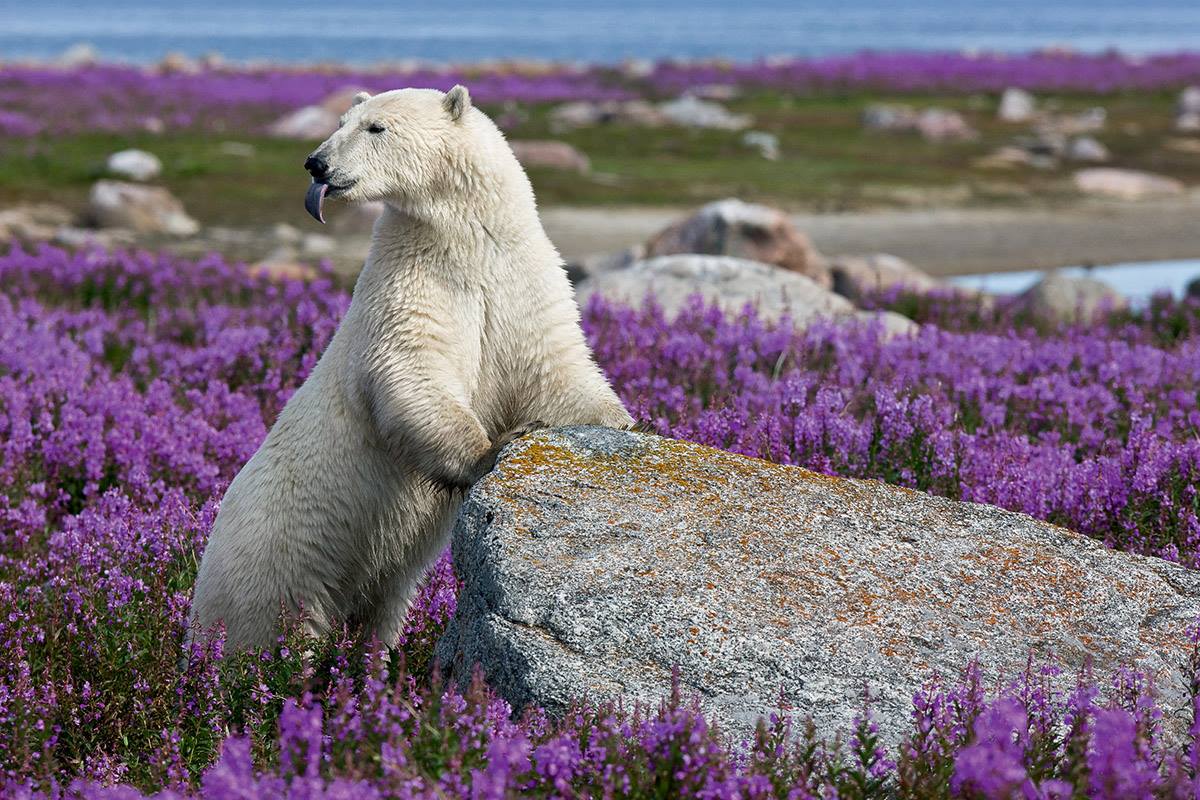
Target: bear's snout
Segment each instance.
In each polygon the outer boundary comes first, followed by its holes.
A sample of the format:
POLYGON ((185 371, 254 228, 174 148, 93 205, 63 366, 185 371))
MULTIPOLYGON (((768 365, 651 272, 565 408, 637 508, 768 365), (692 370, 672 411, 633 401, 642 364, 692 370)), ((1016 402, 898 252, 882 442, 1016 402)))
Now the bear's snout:
POLYGON ((329 168, 329 164, 322 158, 316 154, 313 154, 308 157, 304 163, 304 167, 312 176, 315 180, 321 180, 328 176, 329 168))

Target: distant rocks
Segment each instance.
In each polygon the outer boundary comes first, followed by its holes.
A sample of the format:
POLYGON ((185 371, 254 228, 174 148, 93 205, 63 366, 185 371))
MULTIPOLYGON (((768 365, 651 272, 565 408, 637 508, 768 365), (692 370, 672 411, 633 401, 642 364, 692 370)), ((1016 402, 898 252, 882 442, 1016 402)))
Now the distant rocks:
POLYGON ((707 204, 694 213, 660 232, 646 244, 645 256, 649 257, 683 253, 733 256, 773 265, 808 277, 823 287, 828 287, 831 281, 825 261, 806 235, 798 231, 784 212, 767 206, 748 203, 735 199, 728 199, 707 204))
POLYGON ((757 151, 765 160, 776 161, 780 159, 780 146, 778 137, 772 133, 761 131, 747 131, 741 138, 742 145, 757 151))
POLYGON ((59 205, 46 203, 20 205, 0 211, 0 240, 18 240, 26 243, 53 240, 60 229, 73 223, 73 214, 67 209, 59 205))
POLYGON ((959 112, 937 107, 918 110, 905 104, 872 104, 863 109, 862 124, 867 130, 880 132, 903 133, 915 132, 927 141, 934 142, 973 140, 979 135, 959 112))
POLYGON ((160 175, 162 171, 162 163, 154 154, 145 151, 136 149, 128 149, 111 154, 106 163, 106 168, 109 173, 123 178, 142 182, 152 180, 160 175))
POLYGON ((1177 196, 1184 193, 1185 187, 1180 181, 1168 177, 1135 170, 1111 168, 1090 168, 1076 172, 1073 177, 1075 187, 1084 194, 1124 200, 1137 200, 1177 196))
POLYGON ((282 138, 305 140, 323 140, 338 128, 339 115, 318 106, 305 106, 286 114, 269 125, 266 131, 269 135, 282 138))
POLYGON ((187 237, 196 234, 200 229, 199 223, 187 214, 179 200, 164 188, 109 180, 102 180, 93 185, 88 201, 88 214, 97 226, 103 228, 125 228, 140 234, 159 234, 177 237, 187 237))
POLYGON ((1014 311, 1039 319, 1073 322, 1090 320, 1107 311, 1121 310, 1129 306, 1126 298, 1104 282, 1090 277, 1070 277, 1057 273, 1051 273, 1016 298, 1014 311))
POLYGON ((1065 155, 1068 160, 1089 163, 1104 163, 1110 160, 1111 156, 1108 148, 1096 139, 1089 136, 1080 136, 1071 139, 1067 145, 1065 155))
MULTIPOLYGON (((1178 668, 1192 648, 1186 632, 1200 613, 1200 575, 1175 563, 1118 552, 1075 532, 991 506, 954 501, 872 481, 841 479, 655 436, 600 428, 573 427, 535 432, 505 449, 495 470, 469 491, 452 533, 453 566, 462 583, 457 609, 438 647, 437 656, 459 681, 468 681, 477 664, 490 685, 518 709, 533 705, 562 715, 578 697, 653 707, 668 695, 676 672, 686 701, 697 697, 702 711, 733 742, 752 738, 758 720, 777 714, 812 719, 821 730, 849 730, 867 689, 887 747, 898 746, 898 732, 911 729, 913 695, 935 674, 951 680, 974 662, 988 684, 1020 675, 1029 661, 1054 656, 1062 674, 1038 676, 1065 696, 1085 668, 1102 683, 1130 664, 1149 674, 1172 708, 1188 704, 1187 678, 1178 668)), ((1188 723, 1163 720, 1176 736, 1188 723)))
POLYGON ((692 95, 685 95, 677 99, 657 104, 642 100, 596 102, 580 101, 565 103, 554 108, 549 115, 549 122, 552 132, 560 133, 580 128, 611 124, 654 128, 672 125, 694 128, 705 128, 736 131, 745 129, 753 123, 748 115, 734 114, 719 103, 692 95))
POLYGON ((660 104, 657 110, 670 122, 683 127, 716 129, 735 131, 742 130, 752 125, 752 119, 748 115, 734 114, 717 102, 701 99, 692 95, 685 95, 677 99, 660 104))
POLYGON ((518 160, 525 168, 541 168, 562 170, 584 174, 590 172, 590 161, 587 156, 571 145, 565 142, 552 140, 510 140, 509 144, 518 160))
POLYGON ((1035 96, 1020 88, 1011 87, 1004 90, 997 111, 997 117, 1002 121, 1012 123, 1026 123, 1033 119, 1037 110, 1035 96))
POLYGON ((1178 99, 1174 124, 1177 131, 1188 133, 1200 132, 1200 86, 1190 86, 1183 90, 1178 99))

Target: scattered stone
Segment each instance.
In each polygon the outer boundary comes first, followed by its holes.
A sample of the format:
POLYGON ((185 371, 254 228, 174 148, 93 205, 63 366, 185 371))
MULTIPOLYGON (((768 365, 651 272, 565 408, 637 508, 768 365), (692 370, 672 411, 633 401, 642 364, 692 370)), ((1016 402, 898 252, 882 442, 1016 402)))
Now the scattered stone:
POLYGON ((691 94, 658 105, 658 111, 671 122, 684 127, 731 130, 736 131, 745 129, 752 124, 752 119, 747 115, 734 114, 718 103, 701 99, 691 94))
POLYGON ((968 124, 963 116, 955 111, 939 108, 929 108, 919 114, 916 121, 916 130, 926 140, 931 142, 958 141, 972 140, 978 137, 978 133, 968 124))
POLYGON ((1016 311, 1041 319, 1069 321, 1086 321, 1105 311, 1125 309, 1128 305, 1126 298, 1104 282, 1091 277, 1070 277, 1057 273, 1050 273, 1017 298, 1016 311))
POLYGON ((1013 123, 1023 123, 1032 120, 1036 112, 1036 101, 1033 95, 1021 88, 1009 87, 1003 93, 999 105, 997 115, 1001 121, 1013 123))
POLYGON ((1087 194, 1126 200, 1138 200, 1159 197, 1177 196, 1183 194, 1185 187, 1180 181, 1164 176, 1134 170, 1111 168, 1090 168, 1075 172, 1074 181, 1077 190, 1087 194))
POLYGON ((638 244, 617 252, 597 254, 578 259, 567 264, 566 268, 574 286, 588 277, 624 269, 646 257, 646 245, 638 244))
POLYGON ((0 240, 16 240, 28 243, 51 240, 59 229, 73 223, 73 214, 67 209, 58 205, 49 203, 24 204, 0 211, 0 240))
POLYGON ((99 248, 110 250, 114 248, 129 247, 136 244, 136 237, 133 232, 125 229, 117 228, 101 230, 64 225, 55 231, 52 240, 56 244, 74 249, 87 248, 99 248))
MULTIPOLYGON (((463 582, 455 614, 436 650, 439 660, 464 682, 479 664, 488 683, 519 710, 534 705, 562 715, 578 697, 654 707, 669 694, 676 668, 685 698, 698 697, 701 709, 734 742, 752 737, 758 720, 774 713, 812 719, 821 730, 850 730, 866 687, 887 748, 911 725, 912 695, 935 674, 951 680, 976 660, 987 684, 1019 675, 1032 656, 1058 658, 1063 673, 1047 677, 1057 691, 1070 691, 1079 672, 1090 667, 1102 683, 1127 664, 1150 673, 1169 708, 1188 703, 1186 678, 1178 668, 1192 648, 1187 633, 1200 611, 1200 574, 1167 561, 1123 553, 1065 529, 987 505, 954 501, 872 481, 842 479, 646 434, 598 428, 576 427, 539 431, 506 447, 496 468, 469 492, 451 535, 455 572, 463 582)), ((1185 733, 1186 721, 1165 722, 1173 735, 1185 733)))
POLYGON ((997 170, 1010 170, 1035 165, 1035 158, 1025 149, 1018 146, 1007 145, 999 148, 988 155, 974 160, 973 166, 980 169, 997 170))
POLYGON ((180 201, 163 188, 110 180, 101 180, 94 184, 89 196, 89 215, 99 228, 126 228, 141 234, 163 234, 180 237, 192 236, 200 230, 199 224, 186 213, 180 201))
POLYGON ((111 154, 107 160, 106 167, 108 172, 121 177, 138 181, 149 181, 159 176, 162 171, 162 163, 156 156, 146 151, 135 149, 128 149, 111 154))
POLYGON ((762 319, 775 320, 788 313, 796 327, 802 327, 819 318, 828 319, 853 315, 855 309, 850 302, 804 276, 771 265, 739 258, 720 256, 687 254, 653 258, 637 262, 627 268, 593 275, 576 286, 576 300, 582 308, 593 293, 637 306, 651 293, 668 316, 675 316, 694 295, 700 294, 708 304, 715 304, 729 313, 739 313, 746 304, 754 305, 762 319))
POLYGON ((299 229, 292 225, 280 222, 271 227, 271 237, 281 244, 291 245, 298 244, 304 236, 299 229))
POLYGON ((809 277, 822 286, 828 287, 831 283, 827 264, 806 235, 797 230, 787 215, 780 210, 731 198, 707 204, 692 215, 662 230, 646 244, 647 257, 685 253, 726 255, 774 265, 809 277))
POLYGON ((200 65, 183 53, 177 52, 168 52, 161 60, 158 65, 159 72, 166 74, 197 74, 200 70, 200 65))
POLYGON ((1176 117, 1175 124, 1175 130, 1184 133, 1193 133, 1200 132, 1200 113, 1188 112, 1190 113, 1181 114, 1176 117))
POLYGON ((1176 131, 1191 133, 1200 132, 1200 86, 1189 86, 1182 91, 1177 102, 1175 124, 1176 131))
POLYGON ((911 106, 898 104, 871 104, 866 107, 862 114, 862 124, 867 130, 889 132, 905 132, 915 130, 917 123, 918 114, 911 106))
POLYGON ((318 103, 318 106, 339 118, 351 108, 354 98, 357 94, 366 90, 360 86, 345 86, 331 93, 318 103))
POLYGON ((648 77, 654 73, 656 68, 655 62, 649 59, 629 58, 621 63, 621 73, 627 77, 635 79, 643 79, 648 77))
POLYGON ((862 310, 854 313, 851 318, 854 324, 878 327, 884 341, 914 336, 920 329, 920 324, 894 311, 878 311, 862 310))
POLYGON ((269 125, 267 131, 270 135, 283 138, 303 140, 323 140, 333 133, 338 127, 340 115, 316 105, 302 107, 285 115, 269 125))
POLYGON ((742 135, 742 144, 749 148, 756 149, 764 159, 774 161, 778 160, 780 156, 779 141, 777 136, 768 132, 760 131, 749 131, 742 135))
POLYGON ((271 253, 263 260, 248 267, 249 274, 256 277, 265 277, 276 282, 292 280, 307 281, 316 279, 319 273, 313 266, 300 262, 295 251, 291 248, 283 247, 271 253))
POLYGON ((1055 115, 1044 118, 1039 124, 1039 130, 1056 133, 1066 136, 1073 136, 1100 131, 1104 129, 1107 121, 1107 111, 1102 107, 1093 107, 1079 113, 1071 115, 1055 115))
POLYGON ((590 171, 590 161, 587 156, 568 143, 554 140, 510 140, 509 143, 519 162, 527 168, 542 168, 563 170, 586 174, 590 171))
POLYGON ((1111 157, 1108 149, 1095 138, 1088 136, 1079 136, 1070 140, 1066 150, 1066 157, 1070 160, 1078 162, 1103 163, 1108 162, 1111 157))
POLYGON ((548 119, 550 128, 556 134, 580 128, 604 124, 628 125, 638 127, 660 127, 669 123, 667 117, 653 104, 644 100, 633 100, 629 101, 614 101, 598 103, 583 101, 570 102, 557 106, 551 111, 548 119))
POLYGON ((225 141, 220 143, 219 150, 222 154, 243 158, 250 158, 255 156, 257 152, 255 146, 247 143, 233 141, 225 141))
POLYGON ((860 302, 867 293, 890 289, 901 286, 919 292, 926 292, 943 286, 941 282, 900 257, 885 253, 876 253, 863 255, 844 255, 832 257, 829 262, 833 291, 856 303, 860 302))

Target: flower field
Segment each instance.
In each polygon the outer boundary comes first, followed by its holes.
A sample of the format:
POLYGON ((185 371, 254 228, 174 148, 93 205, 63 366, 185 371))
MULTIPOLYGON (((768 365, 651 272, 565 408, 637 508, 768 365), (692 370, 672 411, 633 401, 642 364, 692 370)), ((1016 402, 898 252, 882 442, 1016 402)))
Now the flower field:
POLYGON ((1134 58, 1111 52, 1099 55, 1048 53, 1018 55, 939 53, 863 53, 851 56, 748 63, 662 63, 632 72, 613 67, 463 68, 399 70, 301 69, 275 67, 198 67, 194 70, 165 70, 101 64, 64 68, 13 64, 0 67, 0 134, 7 136, 66 135, 92 131, 111 132, 165 131, 260 132, 277 117, 351 85, 376 92, 408 85, 446 90, 460 81, 469 85, 476 101, 487 105, 623 99, 637 96, 668 97, 707 85, 722 84, 800 94, 827 92, 955 93, 998 92, 1011 85, 1046 92, 1108 93, 1127 90, 1166 92, 1200 81, 1200 54, 1186 53, 1134 58))
MULTIPOLYGON (((224 487, 260 442, 284 402, 314 364, 348 304, 348 293, 330 280, 270 283, 214 256, 197 262, 147 253, 68 252, 45 247, 0 256, 0 716, 0 794, 7 797, 170 798, 552 797, 1193 797, 1200 788, 1195 709, 1162 706, 1146 677, 1130 671, 1101 683, 1084 674, 1069 694, 1050 689, 1054 666, 1034 664, 1021 676, 931 676, 894 753, 881 750, 867 699, 854 731, 816 731, 800 720, 772 720, 752 742, 728 743, 694 710, 684 687, 658 709, 579 705, 560 720, 532 711, 516 718, 480 681, 462 690, 441 685, 430 665, 432 647, 454 607, 456 584, 445 557, 432 569, 397 652, 345 635, 319 643, 288 636, 274 652, 221 657, 220 646, 180 653, 195 568, 224 487)), ((886 341, 872 328, 767 326, 749 312, 732 319, 698 304, 669 321, 652 305, 637 310, 593 302, 584 323, 597 357, 635 416, 661 433, 835 474, 871 477, 965 500, 992 503, 1075 528, 1119 548, 1200 566, 1200 305, 1165 300, 1085 326, 1051 327, 962 297, 893 295, 874 298, 925 323, 915 337, 886 341)), ((1200 656, 1184 652, 1178 662, 1200 690, 1200 656)))

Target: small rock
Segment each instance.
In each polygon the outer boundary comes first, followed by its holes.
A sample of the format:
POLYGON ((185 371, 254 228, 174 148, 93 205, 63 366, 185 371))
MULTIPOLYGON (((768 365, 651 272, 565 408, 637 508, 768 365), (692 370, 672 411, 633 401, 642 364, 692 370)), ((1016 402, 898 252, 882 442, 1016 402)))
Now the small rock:
POLYGON ((1193 114, 1200 115, 1200 86, 1189 86, 1182 91, 1177 102, 1177 112, 1180 114, 1193 114))
POLYGON ((599 103, 583 101, 571 102, 557 106, 550 112, 548 120, 551 131, 558 133, 601 124, 614 124, 641 127, 659 127, 668 124, 669 120, 655 105, 644 100, 630 100, 599 103))
POLYGON ((672 123, 686 127, 728 130, 741 130, 753 124, 750 116, 730 113, 724 106, 714 102, 703 100, 692 95, 685 95, 677 99, 660 104, 657 109, 672 123))
POLYGON ((829 261, 833 291, 858 304, 867 293, 885 290, 901 286, 917 292, 926 292, 942 286, 941 282, 899 257, 885 253, 861 255, 844 255, 832 257, 829 261))
POLYGON ((890 132, 902 132, 916 130, 918 114, 911 106, 895 104, 870 104, 864 110, 861 117, 863 126, 868 130, 890 132))
POLYGON ((269 125, 267 131, 270 135, 283 138, 306 140, 323 140, 333 133, 338 127, 340 115, 319 106, 314 105, 300 108, 285 115, 269 125))
MULTIPOLYGON (((686 702, 694 698, 732 744, 752 740, 758 720, 777 714, 813 719, 819 730, 850 730, 867 688, 885 747, 893 753, 903 732, 912 728, 913 695, 935 675, 949 680, 974 663, 987 686, 1022 674, 1032 653, 1053 653, 1062 673, 1039 676, 1057 696, 1066 696, 1086 668, 1102 683, 1130 664, 1147 673, 1169 708, 1189 704, 1186 674, 1178 668, 1192 649, 1187 633, 1200 611, 1200 575, 1175 563, 1120 552, 1060 527, 983 504, 959 502, 873 481, 843 479, 649 435, 601 428, 571 427, 535 432, 504 449, 495 469, 468 493, 451 533, 455 573, 463 581, 456 610, 436 651, 457 681, 469 681, 477 664, 491 687, 518 710, 532 705, 562 715, 578 697, 654 707, 670 694, 675 674, 686 702)), ((1169 736, 1187 735, 1182 717, 1161 721, 1169 736)))
POLYGON ((292 245, 299 243, 303 236, 300 230, 294 226, 283 222, 274 225, 271 229, 271 238, 282 244, 292 245))
POLYGON ((1039 130, 1059 134, 1063 136, 1074 136, 1087 133, 1093 133, 1103 130, 1107 121, 1107 111, 1102 107, 1092 107, 1077 114, 1055 115, 1044 118, 1038 125, 1039 130))
POLYGON ((1067 147, 1066 155, 1069 160, 1080 162, 1103 163, 1109 161, 1111 157, 1108 149, 1095 138, 1088 136, 1080 136, 1072 139, 1067 147))
POLYGON ((780 156, 779 142, 778 137, 773 134, 762 131, 749 131, 743 134, 741 141, 743 145, 757 150, 764 159, 774 161, 778 160, 780 156))
POLYGON ((520 163, 527 168, 542 168, 563 170, 586 174, 590 171, 590 159, 569 143, 552 140, 510 140, 509 144, 520 163))
POLYGON ((1200 132, 1200 112, 1186 112, 1177 115, 1174 125, 1176 131, 1186 133, 1193 133, 1200 132))
POLYGON ((1198 155, 1200 155, 1200 140, 1195 139, 1173 138, 1166 141, 1165 145, 1167 149, 1177 152, 1198 155))
POLYGON ((128 247, 136 244, 136 236, 132 231, 116 228, 101 230, 71 226, 62 226, 56 230, 52 240, 55 244, 76 249, 97 247, 108 250, 121 247, 128 247))
POLYGON ((159 176, 162 170, 162 163, 156 156, 146 151, 135 149, 128 149, 111 154, 107 160, 106 167, 108 172, 121 177, 138 181, 146 181, 151 180, 159 176))
POLYGON ((1020 88, 1010 87, 1003 92, 999 105, 997 115, 1002 122, 1019 123, 1027 122, 1033 118, 1036 112, 1036 101, 1032 94, 1020 88))
POLYGON ((1009 170, 1034 165, 1034 157, 1025 149, 1021 147, 1008 145, 999 148, 988 155, 974 160, 973 166, 980 169, 999 170, 1009 170))
POLYGON ((1018 297, 1015 310, 1039 319, 1072 321, 1087 321, 1106 311, 1125 309, 1128 305, 1126 298, 1104 282, 1090 277, 1068 277, 1059 273, 1051 273, 1018 297))
POLYGON ((1133 170, 1110 168, 1091 168, 1075 172, 1074 182, 1078 190, 1086 194, 1125 200, 1136 200, 1160 197, 1177 196, 1183 194, 1185 187, 1180 181, 1164 176, 1133 170))
POLYGON ((605 253, 588 256, 568 263, 566 267, 574 285, 589 277, 624 269, 646 257, 646 250, 645 245, 639 244, 614 253, 605 253))
POLYGON ((59 205, 48 203, 20 205, 0 211, 0 240, 17 240, 29 243, 53 239, 59 229, 72 223, 73 215, 69 210, 59 205))
POLYGON ((172 236, 184 237, 196 234, 200 229, 199 223, 187 215, 180 201, 163 188, 102 179, 94 184, 89 196, 89 215, 99 228, 126 228, 141 234, 164 234, 172 236))
POLYGON ((783 211, 763 205, 752 204, 731 198, 706 204, 690 216, 673 224, 657 234, 646 245, 647 257, 687 253, 731 256, 773 265, 809 277, 825 288, 831 285, 828 265, 806 235, 799 231, 783 211))
POLYGON ((767 320, 776 320, 787 313, 798 328, 816 320, 852 316, 856 311, 849 301, 820 286, 807 277, 766 264, 740 258, 689 254, 653 258, 637 262, 627 268, 591 276, 576 286, 576 301, 584 307, 592 294, 597 293, 607 298, 637 306, 651 293, 669 317, 676 315, 693 295, 701 295, 706 303, 715 304, 730 313, 739 313, 747 303, 755 306, 760 317, 767 320))
POLYGON ((877 311, 863 310, 856 312, 846 320, 851 324, 862 325, 878 328, 884 341, 914 336, 920 329, 920 324, 898 313, 891 311, 877 311))
POLYGON ((261 261, 249 266, 247 270, 250 275, 257 277, 265 277, 273 281, 297 280, 306 281, 317 279, 319 273, 313 266, 300 262, 295 251, 288 247, 280 247, 261 261))
POLYGON ((978 134, 966 121, 962 115, 955 111, 938 108, 929 108, 919 114, 916 121, 916 129, 925 140, 933 142, 954 141, 963 141, 977 138, 978 134))
POLYGON ((183 53, 177 52, 168 52, 161 60, 158 65, 159 72, 166 74, 197 74, 200 70, 200 65, 183 53))

